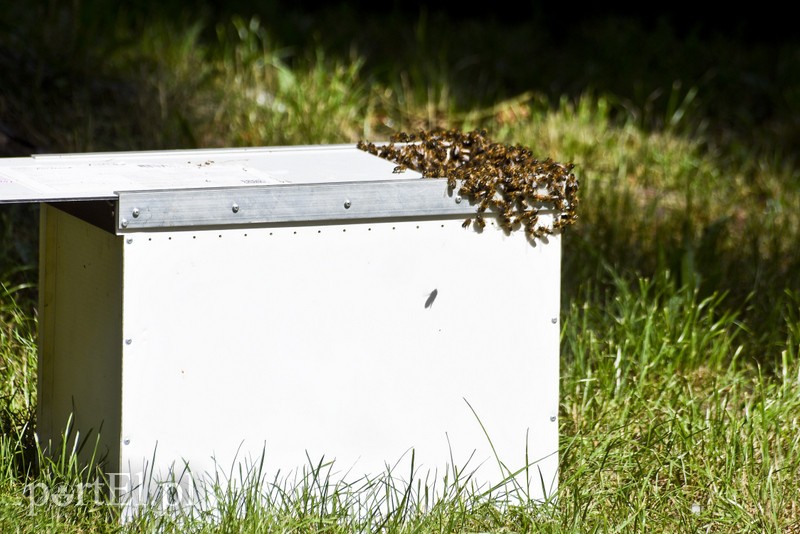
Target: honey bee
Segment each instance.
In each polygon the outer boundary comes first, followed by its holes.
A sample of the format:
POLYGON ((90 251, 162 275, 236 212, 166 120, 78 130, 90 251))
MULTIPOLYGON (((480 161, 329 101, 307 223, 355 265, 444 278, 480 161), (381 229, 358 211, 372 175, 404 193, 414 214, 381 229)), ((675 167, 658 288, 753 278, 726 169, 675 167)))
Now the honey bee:
MULTIPOLYGON (((557 163, 552 158, 538 159, 530 149, 519 144, 507 145, 490 141, 486 130, 460 131, 453 129, 436 128, 409 133, 401 132, 391 135, 389 144, 378 147, 372 142, 358 141, 357 148, 394 162, 396 166, 393 172, 400 173, 410 168, 419 172, 426 178, 445 178, 450 192, 459 187, 458 194, 478 204, 474 218, 475 227, 481 229, 485 227, 484 213, 491 210, 497 214, 499 226, 509 233, 519 225, 530 238, 543 238, 575 222, 577 214, 579 182, 573 172, 575 165, 557 163), (552 227, 538 225, 538 211, 544 204, 555 211, 552 227)), ((474 220, 468 217, 461 226, 467 229, 474 220)))

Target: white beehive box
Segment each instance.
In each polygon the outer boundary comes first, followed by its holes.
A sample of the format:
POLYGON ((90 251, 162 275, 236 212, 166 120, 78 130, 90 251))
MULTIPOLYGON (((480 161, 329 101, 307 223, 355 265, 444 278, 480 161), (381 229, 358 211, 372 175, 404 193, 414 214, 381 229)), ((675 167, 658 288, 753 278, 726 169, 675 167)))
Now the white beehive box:
POLYGON ((556 235, 533 245, 522 232, 503 233, 489 217, 482 233, 461 224, 476 208, 449 193, 444 180, 423 178, 412 171, 393 173, 394 164, 349 145, 60 155, 0 160, 0 202, 41 202, 39 409, 38 428, 40 442, 57 442, 71 415, 74 429, 93 443, 97 433, 105 470, 134 481, 189 466, 194 480, 202 473, 235 473, 236 462, 258 463, 263 455, 266 479, 295 473, 325 458, 342 477, 377 476, 393 465, 393 477, 408 478, 411 453, 420 479, 458 466, 487 488, 518 469, 534 500, 546 498, 556 490, 558 461, 560 237, 556 235))

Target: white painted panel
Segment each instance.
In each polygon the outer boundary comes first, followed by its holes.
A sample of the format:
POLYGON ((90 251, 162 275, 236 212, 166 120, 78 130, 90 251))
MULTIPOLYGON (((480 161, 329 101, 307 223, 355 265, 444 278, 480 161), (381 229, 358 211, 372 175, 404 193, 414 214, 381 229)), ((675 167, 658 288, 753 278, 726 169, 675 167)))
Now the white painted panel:
POLYGON ((116 471, 119 465, 122 301, 122 238, 101 230, 46 204, 41 211, 39 338, 39 371, 37 432, 41 444, 51 452, 60 451, 60 441, 69 421, 72 426, 69 441, 70 448, 77 438, 86 443, 79 456, 84 462, 96 454, 95 461, 103 460, 105 469, 116 471))
POLYGON ((413 171, 394 173, 395 164, 358 149, 355 145, 311 145, 295 147, 273 147, 238 149, 220 149, 72 154, 0 159, 0 202, 33 202, 84 199, 114 199, 117 191, 133 191, 217 187, 241 187, 287 183, 320 183, 344 181, 363 181, 420 178, 420 174, 413 171))
POLYGON ((491 225, 482 233, 462 228, 460 219, 150 233, 128 235, 124 247, 124 294, 123 345, 122 464, 136 473, 155 456, 157 470, 186 459, 195 473, 217 467, 227 474, 238 459, 257 458, 266 450, 267 479, 279 472, 290 478, 311 461, 334 460, 336 476, 384 473, 386 464, 400 463, 393 473, 405 477, 412 447, 420 477, 437 472, 441 478, 451 460, 467 472, 477 468, 476 481, 499 482, 498 464, 470 404, 484 425, 501 461, 512 471, 523 467, 527 457, 532 463, 532 495, 542 497, 539 468, 548 492, 555 489, 557 465, 560 238, 552 236, 548 245, 531 246, 521 231, 508 236, 491 225))

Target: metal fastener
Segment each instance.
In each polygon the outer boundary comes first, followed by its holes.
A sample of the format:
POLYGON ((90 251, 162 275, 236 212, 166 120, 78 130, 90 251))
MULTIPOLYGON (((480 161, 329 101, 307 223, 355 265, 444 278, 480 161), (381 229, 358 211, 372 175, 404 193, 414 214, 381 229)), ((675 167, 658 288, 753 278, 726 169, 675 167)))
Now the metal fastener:
POLYGON ((132 238, 127 238, 126 241, 127 244, 132 244, 133 240, 132 238))
POLYGON ((458 204, 462 202, 462 197, 460 196, 456 196, 455 198, 455 202, 458 204))
POLYGON ((125 338, 125 343, 126 345, 130 345, 132 344, 132 340, 131 338, 127 338, 126 340, 125 338))
POLYGON ((121 221, 121 225, 124 229, 125 228, 128 226, 128 220, 123 218, 121 221))
POLYGON ((133 208, 132 211, 132 215, 134 218, 138 218, 140 214, 140 210, 137 208, 133 208))
POLYGON ((550 416, 550 420, 551 422, 555 422, 556 420, 556 416, 550 416))
POLYGON ((232 212, 234 213, 238 213, 239 209, 240 209, 238 204, 237 203, 233 203, 232 206, 232 212))
POLYGON ((551 321, 553 324, 557 324, 558 320, 558 318, 557 317, 553 317, 551 320, 551 321))
POLYGON ((347 209, 349 209, 351 206, 351 201, 349 200, 345 200, 344 204, 344 208, 347 209))
POLYGON ((129 445, 131 440, 129 438, 125 438, 123 441, 124 446, 125 445, 129 445))

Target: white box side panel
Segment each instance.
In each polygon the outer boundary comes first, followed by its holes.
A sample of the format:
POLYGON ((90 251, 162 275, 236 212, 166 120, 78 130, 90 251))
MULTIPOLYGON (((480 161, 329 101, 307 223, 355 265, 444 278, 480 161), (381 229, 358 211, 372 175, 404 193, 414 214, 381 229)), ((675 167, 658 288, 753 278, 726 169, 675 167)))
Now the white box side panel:
POLYGON ((541 498, 540 470, 548 494, 556 489, 558 436, 560 238, 552 236, 548 245, 531 246, 521 231, 508 236, 492 225, 480 233, 462 228, 460 219, 135 234, 124 246, 125 271, 123 345, 122 461, 135 477, 154 459, 156 472, 188 462, 195 475, 204 470, 230 472, 236 461, 258 461, 264 450, 267 479, 279 472, 288 478, 321 459, 334 460, 334 476, 353 478, 384 473, 387 465, 399 464, 393 472, 404 477, 413 448, 419 473, 443 476, 451 460, 467 473, 476 470, 475 481, 498 482, 502 479, 482 422, 500 460, 513 472, 531 461, 531 493, 541 498))
POLYGON ((68 438, 71 447, 77 434, 80 441, 88 440, 79 457, 86 461, 96 452, 99 459, 105 457, 107 470, 118 469, 121 398, 121 380, 122 238, 106 232, 48 205, 43 205, 41 213, 40 309, 39 326, 39 377, 38 434, 44 446, 50 439, 56 448, 71 416, 73 433, 68 438), (101 441, 95 452, 95 445, 99 432, 101 441))

